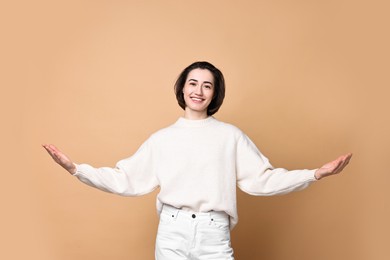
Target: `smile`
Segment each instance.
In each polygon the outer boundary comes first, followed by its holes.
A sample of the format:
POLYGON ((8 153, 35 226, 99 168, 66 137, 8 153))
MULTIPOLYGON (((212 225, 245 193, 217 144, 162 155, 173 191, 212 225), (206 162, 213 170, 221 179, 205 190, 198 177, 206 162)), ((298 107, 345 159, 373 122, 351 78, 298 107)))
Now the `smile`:
POLYGON ((195 102, 201 102, 205 100, 201 98, 191 97, 189 98, 195 102))

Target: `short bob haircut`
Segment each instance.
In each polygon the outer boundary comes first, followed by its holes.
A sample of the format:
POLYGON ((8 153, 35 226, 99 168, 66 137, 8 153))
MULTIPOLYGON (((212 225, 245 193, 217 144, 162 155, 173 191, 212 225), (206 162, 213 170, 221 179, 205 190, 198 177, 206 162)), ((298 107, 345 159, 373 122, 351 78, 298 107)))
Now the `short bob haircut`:
POLYGON ((197 69, 202 69, 209 70, 212 74, 214 78, 214 96, 212 100, 207 109, 207 115, 210 116, 214 114, 218 111, 222 104, 225 96, 225 84, 224 77, 220 70, 210 63, 205 61, 198 61, 200 62, 195 62, 185 68, 179 76, 174 86, 175 93, 178 103, 183 110, 185 110, 186 106, 183 94, 183 89, 185 85, 188 75, 192 70, 197 69))

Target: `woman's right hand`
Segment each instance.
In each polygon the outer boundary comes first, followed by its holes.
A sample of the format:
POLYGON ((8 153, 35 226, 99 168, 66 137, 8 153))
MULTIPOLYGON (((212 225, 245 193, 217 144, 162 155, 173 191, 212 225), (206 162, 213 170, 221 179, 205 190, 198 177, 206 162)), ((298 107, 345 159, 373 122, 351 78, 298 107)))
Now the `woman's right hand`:
POLYGON ((43 146, 53 159, 53 160, 61 166, 71 174, 73 174, 72 175, 76 173, 76 167, 72 161, 63 153, 56 147, 54 145, 50 145, 44 144, 41 146, 43 146))

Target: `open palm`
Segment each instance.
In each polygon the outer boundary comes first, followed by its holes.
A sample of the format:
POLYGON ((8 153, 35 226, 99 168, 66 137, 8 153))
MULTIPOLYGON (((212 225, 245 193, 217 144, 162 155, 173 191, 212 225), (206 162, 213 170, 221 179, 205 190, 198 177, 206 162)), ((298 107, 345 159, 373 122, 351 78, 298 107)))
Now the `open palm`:
POLYGON ((70 173, 73 174, 76 172, 76 168, 72 161, 63 153, 56 147, 54 145, 50 145, 45 144, 41 145, 43 146, 53 159, 54 161, 60 165, 70 173))
POLYGON ((340 173, 345 167, 349 162, 353 154, 349 153, 341 156, 335 160, 325 164, 315 172, 315 176, 318 180, 328 176, 340 173))

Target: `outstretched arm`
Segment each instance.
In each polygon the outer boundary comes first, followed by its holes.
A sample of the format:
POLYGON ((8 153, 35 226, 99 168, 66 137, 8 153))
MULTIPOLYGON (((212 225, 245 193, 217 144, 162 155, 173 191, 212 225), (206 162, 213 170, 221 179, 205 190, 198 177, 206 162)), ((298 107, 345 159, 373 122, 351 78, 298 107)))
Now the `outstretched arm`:
POLYGON ((352 153, 348 153, 348 154, 340 156, 339 158, 324 165, 320 168, 316 170, 315 174, 315 178, 318 180, 322 179, 322 178, 337 174, 341 172, 347 165, 352 157, 352 153))
POLYGON ((154 174, 153 159, 150 142, 149 140, 142 145, 134 155, 118 162, 115 168, 105 167, 96 168, 87 164, 75 164, 63 153, 59 149, 53 145, 44 144, 43 146, 53 159, 57 163, 81 181, 88 185, 99 189, 105 191, 125 196, 139 196, 150 192, 156 188, 159 184, 158 180, 154 174))
POLYGON ((44 144, 41 146, 43 146, 53 159, 53 160, 61 166, 71 174, 73 174, 72 175, 76 173, 76 168, 72 161, 63 153, 56 147, 54 145, 50 145, 44 144))
POLYGON ((236 162, 237 176, 237 183, 239 188, 245 192, 253 195, 262 196, 267 196, 285 194, 294 191, 300 190, 308 186, 312 182, 341 172, 348 163, 352 155, 353 154, 348 154, 341 156, 337 159, 324 165, 320 168, 315 170, 289 170, 281 168, 274 168, 266 157, 260 152, 252 141, 247 136, 243 134, 237 144, 237 158, 236 162))

